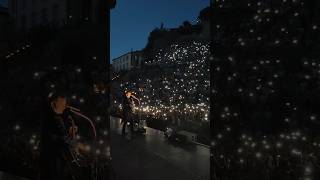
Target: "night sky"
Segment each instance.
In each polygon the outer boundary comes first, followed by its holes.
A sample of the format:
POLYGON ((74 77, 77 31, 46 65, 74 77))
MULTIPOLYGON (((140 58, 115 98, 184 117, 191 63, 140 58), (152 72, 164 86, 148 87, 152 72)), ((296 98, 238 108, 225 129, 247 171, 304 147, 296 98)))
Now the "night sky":
POLYGON ((0 0, 0 5, 2 5, 6 6, 7 2, 7 0, 0 0))
POLYGON ((200 11, 201 10, 210 5, 210 0, 135 0, 117 0, 116 8, 111 11, 111 59, 118 57, 128 52, 132 49, 135 50, 142 50, 146 45, 149 33, 155 28, 160 26, 162 21, 165 28, 170 28, 179 27, 186 19, 192 23, 195 23, 200 11))

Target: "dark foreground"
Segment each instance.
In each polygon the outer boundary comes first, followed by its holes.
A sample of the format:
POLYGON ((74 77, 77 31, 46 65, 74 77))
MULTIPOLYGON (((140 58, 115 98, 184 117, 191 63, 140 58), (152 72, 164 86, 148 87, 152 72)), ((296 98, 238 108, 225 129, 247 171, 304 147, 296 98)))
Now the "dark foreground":
POLYGON ((0 171, 0 180, 26 180, 28 179, 18 177, 16 176, 10 175, 12 174, 7 174, 3 172, 0 171))

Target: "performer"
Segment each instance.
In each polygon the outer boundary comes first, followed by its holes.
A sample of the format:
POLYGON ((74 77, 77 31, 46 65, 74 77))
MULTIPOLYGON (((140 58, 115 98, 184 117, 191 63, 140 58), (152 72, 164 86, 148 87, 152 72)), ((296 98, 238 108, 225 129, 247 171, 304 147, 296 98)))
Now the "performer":
POLYGON ((122 135, 125 136, 125 133, 127 122, 131 122, 130 123, 131 139, 134 131, 133 126, 133 114, 134 100, 136 100, 139 104, 140 106, 140 100, 133 95, 131 91, 125 91, 123 95, 123 101, 122 105, 123 109, 123 119, 122 124, 123 122, 122 131, 122 135))
POLYGON ((67 119, 66 108, 67 103, 66 96, 61 93, 56 93, 49 99, 49 103, 47 108, 45 112, 45 116, 42 118, 41 141, 40 148, 41 146, 40 155, 40 180, 54 180, 73 179, 70 171, 67 167, 68 163, 65 157, 67 152, 69 152, 73 144, 73 137, 69 133, 74 134, 77 129, 74 125, 67 130, 67 125, 72 123, 67 119))

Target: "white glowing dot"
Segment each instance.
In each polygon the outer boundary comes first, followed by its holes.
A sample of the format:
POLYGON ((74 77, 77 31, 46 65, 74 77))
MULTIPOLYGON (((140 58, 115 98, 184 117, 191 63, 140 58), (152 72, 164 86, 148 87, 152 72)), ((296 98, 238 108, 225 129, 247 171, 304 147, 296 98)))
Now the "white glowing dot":
POLYGON ((213 140, 211 143, 211 146, 215 146, 216 144, 213 140))
POLYGON ((90 151, 91 149, 92 148, 88 145, 86 145, 84 149, 86 150, 84 151, 90 151))
POLYGON ((262 156, 263 155, 259 152, 258 152, 255 154, 257 158, 261 158, 262 156))
POLYGON ((277 141, 276 146, 277 148, 281 148, 282 147, 282 143, 278 142, 277 141))
POLYGON ((311 121, 312 120, 316 120, 316 116, 312 115, 314 116, 310 116, 311 121))
POLYGON ((101 152, 98 148, 96 151, 96 154, 100 154, 101 152))
POLYGON ((20 131, 20 127, 21 126, 18 125, 14 126, 14 130, 18 131, 19 129, 20 131))

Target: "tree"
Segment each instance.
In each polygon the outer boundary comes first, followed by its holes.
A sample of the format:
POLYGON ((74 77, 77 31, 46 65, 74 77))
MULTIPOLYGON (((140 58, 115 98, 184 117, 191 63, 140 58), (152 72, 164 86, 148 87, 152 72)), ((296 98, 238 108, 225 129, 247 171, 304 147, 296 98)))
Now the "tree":
POLYGON ((184 21, 183 24, 184 27, 188 28, 192 26, 192 24, 188 21, 184 21))

